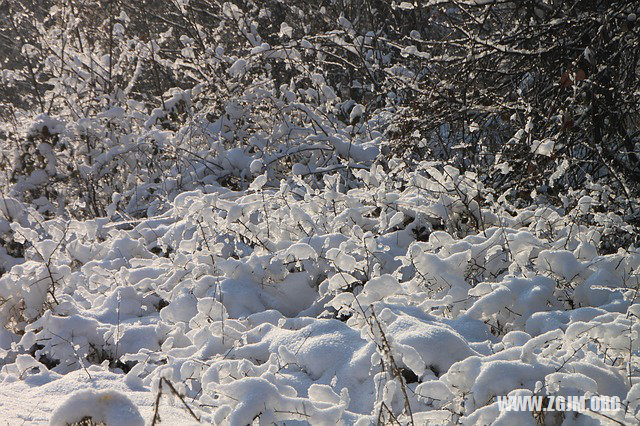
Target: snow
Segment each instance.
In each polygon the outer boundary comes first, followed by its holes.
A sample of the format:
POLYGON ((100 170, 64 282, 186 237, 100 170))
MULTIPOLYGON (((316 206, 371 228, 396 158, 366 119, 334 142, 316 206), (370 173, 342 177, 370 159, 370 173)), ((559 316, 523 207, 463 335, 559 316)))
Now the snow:
POLYGON ((72 393, 52 414, 50 420, 50 426, 65 426, 70 423, 77 422, 86 417, 90 417, 95 423, 115 424, 126 426, 144 426, 144 421, 137 408, 125 394, 112 390, 94 391, 96 390, 81 390, 72 393))
POLYGON ((235 61, 232 66, 228 69, 228 73, 232 76, 237 76, 243 71, 247 64, 246 60, 242 58, 240 58, 235 61))
POLYGON ((552 156, 555 145, 555 141, 551 139, 546 139, 542 141, 535 140, 532 144, 531 149, 533 153, 545 156, 550 157, 552 156))
MULTIPOLYGON (((95 419, 113 420, 110 424, 119 424, 141 425, 149 422, 153 415, 155 399, 149 388, 131 388, 124 384, 120 374, 112 373, 99 366, 92 366, 88 369, 91 379, 84 370, 78 370, 63 376, 46 372, 26 376, 23 380, 9 382, 5 380, 0 389, 0 412, 3 420, 10 424, 51 425, 66 424, 66 422, 79 420, 78 415, 91 415, 95 419), (78 394, 82 399, 75 399, 78 394)), ((163 420, 170 424, 190 425, 195 423, 174 403, 165 398, 161 402, 159 410, 163 420)))
MULTIPOLYGON (((217 424, 243 425, 259 416, 262 421, 298 421, 319 424, 370 424, 384 403, 402 417, 405 397, 391 367, 404 371, 414 420, 472 423, 486 419, 507 424, 517 418, 497 411, 494 397, 515 392, 534 392, 541 382, 547 395, 595 393, 633 398, 635 376, 627 380, 629 362, 635 364, 639 309, 624 286, 637 283, 640 255, 634 250, 601 256, 588 238, 596 234, 587 229, 576 229, 557 212, 549 209, 522 211, 517 215, 487 216, 486 229, 461 236, 450 230, 437 230, 418 242, 415 229, 431 229, 431 216, 455 217, 456 205, 444 200, 434 179, 442 179, 444 186, 461 177, 454 169, 441 173, 429 166, 431 178, 416 174, 406 179, 438 189, 435 195, 410 187, 401 191, 387 185, 390 176, 376 166, 357 174, 372 189, 342 192, 329 175, 326 189, 316 190, 295 177, 277 187, 267 185, 267 174, 257 176, 245 191, 230 191, 223 188, 182 193, 164 216, 146 219, 126 229, 104 226, 105 222, 75 223, 72 234, 64 235, 53 221, 49 232, 43 235, 29 225, 11 200, 5 206, 10 228, 33 247, 23 260, 0 278, 0 319, 15 326, 0 333, 3 418, 58 425, 88 414, 97 419, 117 418, 117 424, 149 422, 161 379, 171 383, 200 419, 217 424), (567 236, 559 241, 546 234, 549 225, 567 236), (569 293, 580 305, 571 307, 562 301, 569 293), (58 305, 47 299, 52 280, 58 305), (22 410, 22 400, 29 400, 32 412, 22 410), (378 208, 378 221, 369 217, 378 208)), ((195 420, 165 383, 160 416, 182 424, 195 420)), ((581 197, 575 211, 586 214, 593 200, 581 197)))
MULTIPOLYGON (((244 8, 225 2, 214 31, 194 21, 193 37, 166 32, 158 42, 127 38, 134 29, 123 11, 113 27, 114 55, 107 55, 97 42, 90 64, 106 64, 126 89, 104 84, 101 66, 87 67, 81 54, 62 55, 69 63, 58 70, 59 58, 43 58, 37 77, 62 75, 40 85, 52 115, 15 110, 15 122, 0 124, 0 137, 21 146, 9 155, 0 199, 0 423, 65 425, 90 416, 94 422, 121 425, 151 424, 156 410, 165 425, 324 424, 537 424, 531 413, 500 412, 497 396, 615 395, 625 402, 628 410, 607 414, 621 424, 638 424, 640 413, 640 249, 625 239, 635 233, 637 199, 614 199, 613 190, 589 177, 581 189, 562 188, 566 172, 578 168, 566 159, 572 147, 534 133, 535 121, 527 119, 508 145, 542 162, 557 163, 545 182, 518 198, 485 186, 485 173, 509 181, 521 165, 505 155, 482 171, 459 170, 450 162, 404 153, 390 136, 397 130, 420 149, 426 138, 403 115, 404 81, 421 87, 424 78, 402 64, 431 55, 416 48, 428 31, 407 30, 416 46, 398 44, 381 32, 359 31, 365 23, 335 16, 335 31, 315 36, 284 1, 278 18, 265 8, 244 8), (52 91, 76 84, 96 92, 97 102, 52 91), (230 34, 237 46, 215 42, 219 33, 230 34), (135 92, 162 78, 149 94, 135 92), (265 42, 260 32, 265 26, 273 30, 265 42), (389 46, 391 53, 382 55, 376 44, 389 46), (102 86, 112 86, 114 93, 99 93, 102 86), (162 92, 173 79, 178 86, 162 92), (92 69, 90 83, 81 77, 92 69)), ((487 124, 478 116, 461 128, 474 144, 485 148, 487 124)), ((601 424, 602 418, 571 412, 563 424, 601 424)), ((417 1, 392 3, 400 19, 418 9, 417 1)), ((528 52, 480 39, 478 46, 531 56, 528 52)), ((56 8, 43 31, 59 22, 77 22, 56 8)), ((524 91, 539 77, 531 75, 511 79, 524 91)), ((53 52, 66 36, 62 33, 51 39, 53 52)), ((491 125, 507 134, 503 116, 491 125)), ((469 0, 468 5, 487 5, 491 0, 469 0)), ((185 14, 190 9, 186 0, 177 3, 185 14)))

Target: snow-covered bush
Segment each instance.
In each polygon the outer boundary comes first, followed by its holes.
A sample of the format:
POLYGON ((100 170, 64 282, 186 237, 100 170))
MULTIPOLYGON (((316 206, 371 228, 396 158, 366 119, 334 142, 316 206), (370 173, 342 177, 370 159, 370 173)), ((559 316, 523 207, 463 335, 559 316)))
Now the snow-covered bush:
MULTIPOLYGON (((245 191, 233 191, 221 186, 179 194, 166 213, 124 225, 105 221, 69 222, 64 233, 59 222, 44 221, 51 238, 29 235, 25 261, 0 278, 7 305, 4 380, 12 381, 31 373, 16 364, 26 356, 60 374, 105 362, 131 386, 162 392, 161 382, 167 380, 199 416, 215 423, 245 424, 255 418, 272 421, 295 419, 321 423, 386 421, 415 422, 477 422, 498 420, 495 397, 518 391, 547 396, 586 392, 630 398, 638 376, 638 290, 640 286, 640 254, 635 248, 601 256, 597 243, 606 226, 576 224, 576 209, 586 212, 585 201, 567 212, 543 205, 517 210, 517 215, 467 200, 484 198, 486 192, 446 180, 430 163, 407 172, 400 161, 390 161, 388 172, 375 163, 369 170, 355 171, 347 187, 340 183, 343 175, 325 173, 321 184, 295 176, 280 181, 258 174, 245 191), (458 202, 464 214, 475 214, 481 226, 454 218, 458 202)), ((616 413, 620 421, 630 421, 636 412, 616 413)))

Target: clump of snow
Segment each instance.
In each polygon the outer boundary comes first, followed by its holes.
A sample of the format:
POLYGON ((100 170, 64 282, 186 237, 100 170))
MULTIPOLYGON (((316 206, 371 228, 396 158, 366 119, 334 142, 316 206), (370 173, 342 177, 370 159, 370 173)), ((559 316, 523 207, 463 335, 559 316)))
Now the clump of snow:
POLYGON ((127 396, 120 392, 109 390, 98 391, 92 390, 80 390, 73 393, 52 413, 50 421, 50 426, 65 426, 68 424, 80 421, 86 417, 90 417, 94 423, 102 423, 110 425, 131 426, 144 426, 145 423, 137 408, 127 396))

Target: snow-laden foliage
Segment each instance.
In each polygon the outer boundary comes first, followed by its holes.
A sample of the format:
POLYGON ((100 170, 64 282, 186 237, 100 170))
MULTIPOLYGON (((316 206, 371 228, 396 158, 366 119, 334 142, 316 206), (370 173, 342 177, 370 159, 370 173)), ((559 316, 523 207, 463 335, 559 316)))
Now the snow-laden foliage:
POLYGON ((262 29, 261 24, 272 12, 249 1, 241 8, 232 3, 210 2, 197 21, 190 2, 176 2, 166 13, 178 22, 161 32, 148 21, 152 10, 125 7, 116 15, 113 1, 104 2, 112 14, 101 26, 90 19, 95 12, 71 0, 63 7, 54 4, 44 17, 19 2, 9 8, 13 15, 6 18, 8 37, 29 40, 22 46, 13 46, 19 64, 2 75, 4 86, 14 89, 32 83, 30 90, 9 92, 0 130, 3 146, 0 162, 5 171, 0 179, 4 194, 33 204, 48 217, 61 214, 77 218, 147 216, 164 210, 178 193, 216 182, 235 188, 246 187, 253 174, 305 174, 341 168, 350 163, 370 163, 379 152, 381 133, 391 116, 364 106, 348 95, 350 84, 356 85, 361 65, 349 64, 349 78, 338 64, 353 55, 374 54, 371 42, 356 48, 355 31, 343 17, 341 31, 322 37, 306 30, 293 38, 293 28, 282 22, 280 37, 262 29), (138 24, 153 35, 143 35, 138 24))
POLYGON ((290 1, 171 0, 159 2, 57 0, 0 2, 0 194, 0 419, 62 424, 78 422, 176 424, 357 424, 637 424, 640 420, 640 288, 638 130, 638 9, 634 1, 587 2, 537 1, 523 5, 497 0, 408 2, 370 0, 290 1), (615 412, 501 412, 497 396, 607 395, 620 397, 622 409, 615 412), (23 412, 22 394, 37 414, 23 412))
POLYGON ((64 374, 99 363, 119 372, 127 385, 156 392, 164 380, 173 384, 200 420, 238 425, 296 419, 316 424, 368 424, 375 421, 488 423, 523 414, 497 411, 495 396, 527 391, 537 395, 618 395, 625 409, 614 414, 618 421, 632 423, 638 420, 640 252, 634 248, 601 255, 602 237, 622 222, 617 216, 594 213, 598 203, 586 194, 577 205, 562 210, 540 205, 517 210, 505 202, 487 207, 476 202, 488 194, 472 177, 427 162, 410 172, 399 159, 356 171, 347 191, 339 174, 323 174, 323 185, 311 185, 297 175, 281 181, 258 175, 247 190, 232 191, 219 185, 180 194, 165 214, 130 222, 41 220, 40 231, 29 232, 15 221, 10 225, 28 244, 24 261, 0 278, 3 359, 2 378, 6 383, 46 371, 64 374))

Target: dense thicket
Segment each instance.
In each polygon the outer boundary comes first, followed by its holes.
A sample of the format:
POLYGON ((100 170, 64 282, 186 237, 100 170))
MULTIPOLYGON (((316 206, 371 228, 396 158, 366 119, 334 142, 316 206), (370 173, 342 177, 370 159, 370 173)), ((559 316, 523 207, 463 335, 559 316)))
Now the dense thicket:
POLYGON ((637 4, 629 1, 539 1, 521 2, 489 1, 485 2, 451 2, 449 12, 422 31, 416 46, 431 55, 425 63, 424 91, 416 96, 416 105, 410 108, 406 121, 405 138, 413 128, 440 141, 439 155, 466 169, 475 170, 496 188, 517 191, 526 198, 533 189, 561 193, 563 188, 583 186, 589 180, 605 177, 625 196, 637 195, 640 172, 638 152, 639 120, 639 81, 637 4))
MULTIPOLYGON (((3 195, 29 204, 44 217, 129 219, 153 215, 166 210, 177 193, 213 185, 244 190, 262 172, 273 183, 294 174, 320 189, 325 173, 339 173, 343 191, 354 186, 353 172, 397 156, 412 169, 423 160, 436 160, 469 175, 482 189, 470 199, 460 192, 467 222, 475 229, 483 229, 476 206, 550 204, 563 209, 574 206, 583 195, 594 197, 597 211, 619 214, 623 224, 603 238, 602 249, 609 253, 638 241, 640 103, 638 6, 632 1, 436 1, 421 3, 362 0, 313 2, 184 0, 147 2, 62 0, 38 2, 24 0, 3 2, 0 32, 3 59, 0 116, 0 186, 3 195)), ((23 250, 7 228, 1 237, 7 252, 19 257, 23 250)))
MULTIPOLYGON (((118 203, 171 197, 172 190, 152 187, 179 171, 186 176, 173 186, 199 185, 207 175, 231 185, 235 179, 212 147, 217 142, 246 151, 277 149, 282 141, 289 147, 300 144, 300 135, 290 129, 279 132, 271 129, 294 126, 307 135, 328 136, 338 128, 361 123, 349 131, 357 139, 365 129, 382 134, 376 145, 410 160, 437 159, 477 173, 479 180, 528 203, 539 193, 555 197, 566 188, 577 188, 594 181, 607 182, 615 193, 630 199, 638 194, 639 95, 637 6, 634 1, 438 1, 414 3, 365 0, 310 2, 197 1, 127 2, 117 0, 28 2, 4 2, 2 18, 3 55, 3 191, 37 203, 41 209, 85 217, 105 215, 115 193, 123 195, 118 203), (205 136, 203 129, 209 125, 222 125, 205 136), (126 161, 127 174, 117 170, 126 161)), ((289 155, 271 163, 273 170, 296 158, 289 155)), ((136 201, 125 210, 134 216, 142 213, 136 201)), ((362 161, 346 152, 339 161, 362 161)))

